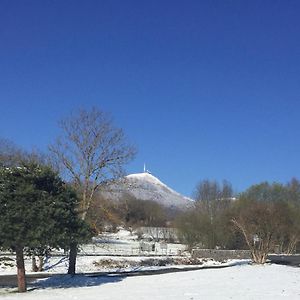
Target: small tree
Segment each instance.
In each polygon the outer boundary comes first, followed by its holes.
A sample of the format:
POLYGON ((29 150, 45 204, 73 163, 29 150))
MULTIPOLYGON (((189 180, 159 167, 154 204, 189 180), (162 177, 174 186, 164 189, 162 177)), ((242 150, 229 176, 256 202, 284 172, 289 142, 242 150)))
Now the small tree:
MULTIPOLYGON (((126 139, 122 130, 113 126, 112 119, 106 114, 100 110, 94 108, 90 110, 81 109, 69 117, 64 119, 60 123, 61 135, 50 148, 54 159, 60 164, 63 174, 74 183, 80 197, 80 216, 84 220, 90 207, 96 191, 108 180, 114 179, 120 177, 123 173, 123 166, 134 157, 135 151, 133 147, 127 143, 126 139)), ((75 241, 70 246, 69 268, 68 273, 75 274, 76 259, 77 253, 77 244, 75 241)))
POLYGON ((58 176, 48 167, 35 164, 23 164, 16 167, 0 167, 0 209, 1 213, 0 224, 0 247, 11 250, 16 252, 18 287, 20 293, 26 291, 26 285, 24 259, 24 252, 31 253, 38 249, 49 249, 49 247, 64 247, 70 244, 71 240, 82 238, 87 238, 89 234, 87 227, 84 224, 77 216, 76 208, 77 202, 76 194, 66 186, 58 176))
POLYGON ((231 219, 236 228, 242 233, 249 248, 254 262, 261 264, 266 263, 267 255, 274 249, 275 245, 279 243, 279 238, 284 230, 284 226, 287 220, 288 214, 286 203, 286 191, 283 185, 275 183, 271 184, 265 182, 251 187, 245 192, 240 195, 239 201, 235 203, 236 216, 231 219))
POLYGON ((276 237, 280 224, 279 215, 280 213, 277 208, 275 203, 251 202, 243 207, 243 209, 240 213, 237 218, 233 218, 232 221, 236 227, 243 235, 245 239, 247 245, 250 249, 253 261, 256 263, 262 264, 266 262, 267 256, 274 247, 276 243, 276 237))

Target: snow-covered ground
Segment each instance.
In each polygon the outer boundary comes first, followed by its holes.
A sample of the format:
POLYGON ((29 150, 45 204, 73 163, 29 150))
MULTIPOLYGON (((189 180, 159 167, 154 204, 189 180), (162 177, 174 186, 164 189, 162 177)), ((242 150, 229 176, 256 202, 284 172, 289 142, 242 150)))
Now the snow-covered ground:
MULTIPOLYGON (((55 276, 39 280, 29 286, 29 292, 25 294, 17 294, 15 288, 0 288, 0 297, 6 300, 15 299, 25 300, 30 299, 36 300, 77 299, 83 300, 94 299, 126 300, 131 299, 170 299, 174 300, 199 299, 300 299, 300 268, 275 265, 267 265, 263 266, 251 265, 246 260, 238 261, 217 262, 212 260, 192 261, 188 254, 184 250, 184 245, 176 244, 167 244, 169 251, 164 251, 165 255, 160 255, 160 244, 156 243, 155 248, 159 251, 138 251, 139 255, 132 255, 132 249, 140 246, 140 242, 136 240, 136 236, 125 230, 121 230, 117 233, 104 235, 93 245, 84 246, 81 254, 93 253, 93 255, 79 255, 77 262, 77 272, 86 274, 72 277, 58 274, 65 274, 68 266, 66 256, 58 255, 51 257, 46 261, 44 273, 48 273, 55 276), (175 267, 184 268, 229 266, 221 269, 206 269, 164 274, 131 276, 114 274, 106 274, 102 276, 94 276, 92 272, 131 272, 136 271, 157 270, 175 267), (119 251, 121 246, 124 256, 109 255, 119 251), (182 256, 173 256, 178 252, 182 256), (100 251, 102 255, 95 255, 100 251)), ((0 275, 16 274, 14 257, 10 256, 12 260, 5 264, 0 259, 0 275)), ((30 259, 26 259, 26 272, 30 274, 31 264, 30 259)))
POLYGON ((110 233, 105 234, 100 237, 94 239, 94 243, 82 247, 81 252, 83 254, 87 253, 92 254, 92 253, 102 255, 144 255, 142 256, 151 255, 176 255, 180 254, 186 250, 186 245, 160 242, 151 241, 147 240, 137 240, 137 236, 129 233, 125 230, 121 230, 116 234, 110 233))
POLYGON ((67 277, 61 277, 61 276, 40 280, 36 289, 25 294, 0 293, 1 297, 6 300, 18 299, 23 300, 29 299, 38 300, 75 299, 85 300, 96 299, 108 300, 151 299, 170 299, 174 300, 197 299, 300 299, 300 269, 291 267, 276 265, 266 265, 262 266, 245 264, 221 269, 210 269, 158 275, 130 277, 121 277, 117 276, 105 277, 87 277, 83 276, 67 277))
MULTIPOLYGON (((77 256, 76 269, 77 273, 113 272, 123 272, 164 269, 176 266, 178 268, 189 267, 193 268, 198 267, 217 266, 235 264, 236 262, 232 260, 227 262, 221 262, 205 259, 194 261, 187 257, 183 257, 175 256, 171 257, 163 256, 158 257, 156 256, 121 256, 123 257, 115 256, 77 256)), ((68 269, 68 258, 65 256, 55 256, 47 259, 47 260, 44 266, 45 270, 41 273, 60 274, 66 274, 68 269)), ((0 265, 0 275, 9 275, 16 274, 16 264, 14 256, 10 256, 11 261, 8 266, 0 265)), ((31 272, 31 259, 26 256, 25 263, 26 274, 38 274, 35 272, 31 272)))
MULTIPOLYGON (((77 258, 76 270, 78 273, 112 271, 127 271, 139 269, 144 269, 149 266, 151 260, 155 260, 154 264, 159 264, 158 261, 165 261, 177 258, 178 265, 179 254, 182 259, 190 256, 185 250, 186 246, 182 244, 162 243, 157 242, 141 241, 137 240, 137 236, 127 230, 121 229, 116 233, 106 233, 94 239, 94 243, 81 246, 81 249, 77 258)), ((48 257, 45 261, 44 270, 49 273, 66 273, 68 268, 68 261, 67 256, 63 254, 63 251, 56 251, 53 256, 48 257)), ((0 254, 0 275, 16 274, 16 265, 15 256, 10 254, 0 254), (4 258, 9 258, 5 263, 4 258)), ((31 258, 25 257, 25 267, 27 274, 31 272, 31 258)), ((204 262, 207 264, 217 263, 215 262, 204 262)))

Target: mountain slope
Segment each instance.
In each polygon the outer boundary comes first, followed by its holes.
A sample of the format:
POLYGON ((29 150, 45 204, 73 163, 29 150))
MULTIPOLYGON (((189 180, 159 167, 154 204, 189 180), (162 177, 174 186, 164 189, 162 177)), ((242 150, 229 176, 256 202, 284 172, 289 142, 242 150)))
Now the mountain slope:
POLYGON ((116 185, 114 189, 109 192, 109 196, 116 199, 120 199, 124 193, 131 195, 140 200, 152 200, 169 208, 178 209, 185 209, 191 207, 193 204, 193 200, 180 194, 173 190, 163 183, 157 178, 150 174, 146 172, 142 173, 132 174, 125 177, 124 183, 116 185))

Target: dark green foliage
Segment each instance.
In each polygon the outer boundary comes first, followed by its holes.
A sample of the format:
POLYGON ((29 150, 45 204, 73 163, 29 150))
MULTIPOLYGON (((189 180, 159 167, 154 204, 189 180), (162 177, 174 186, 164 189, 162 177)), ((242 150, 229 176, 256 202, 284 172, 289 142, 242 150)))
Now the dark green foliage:
POLYGON ((77 216, 76 208, 78 201, 75 193, 68 187, 61 180, 49 167, 41 166, 33 164, 24 164, 19 167, 0 168, 0 210, 1 214, 0 223, 0 247, 14 250, 18 247, 22 247, 28 251, 36 251, 40 252, 45 251, 50 247, 67 247, 72 240, 81 238, 86 239, 89 235, 87 227, 77 216))

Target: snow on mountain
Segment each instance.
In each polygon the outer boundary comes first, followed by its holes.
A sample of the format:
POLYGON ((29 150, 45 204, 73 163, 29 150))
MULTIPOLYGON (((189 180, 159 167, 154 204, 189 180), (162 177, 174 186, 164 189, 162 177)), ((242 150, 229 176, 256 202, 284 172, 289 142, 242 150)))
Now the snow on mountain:
POLYGON ((173 190, 163 183, 157 178, 147 172, 134 174, 127 175, 123 183, 117 185, 117 189, 113 189, 113 191, 109 192, 110 196, 120 199, 124 193, 131 195, 138 199, 143 200, 152 200, 161 204, 169 208, 178 209, 185 209, 191 207, 193 204, 193 200, 189 198, 184 196, 173 190))

